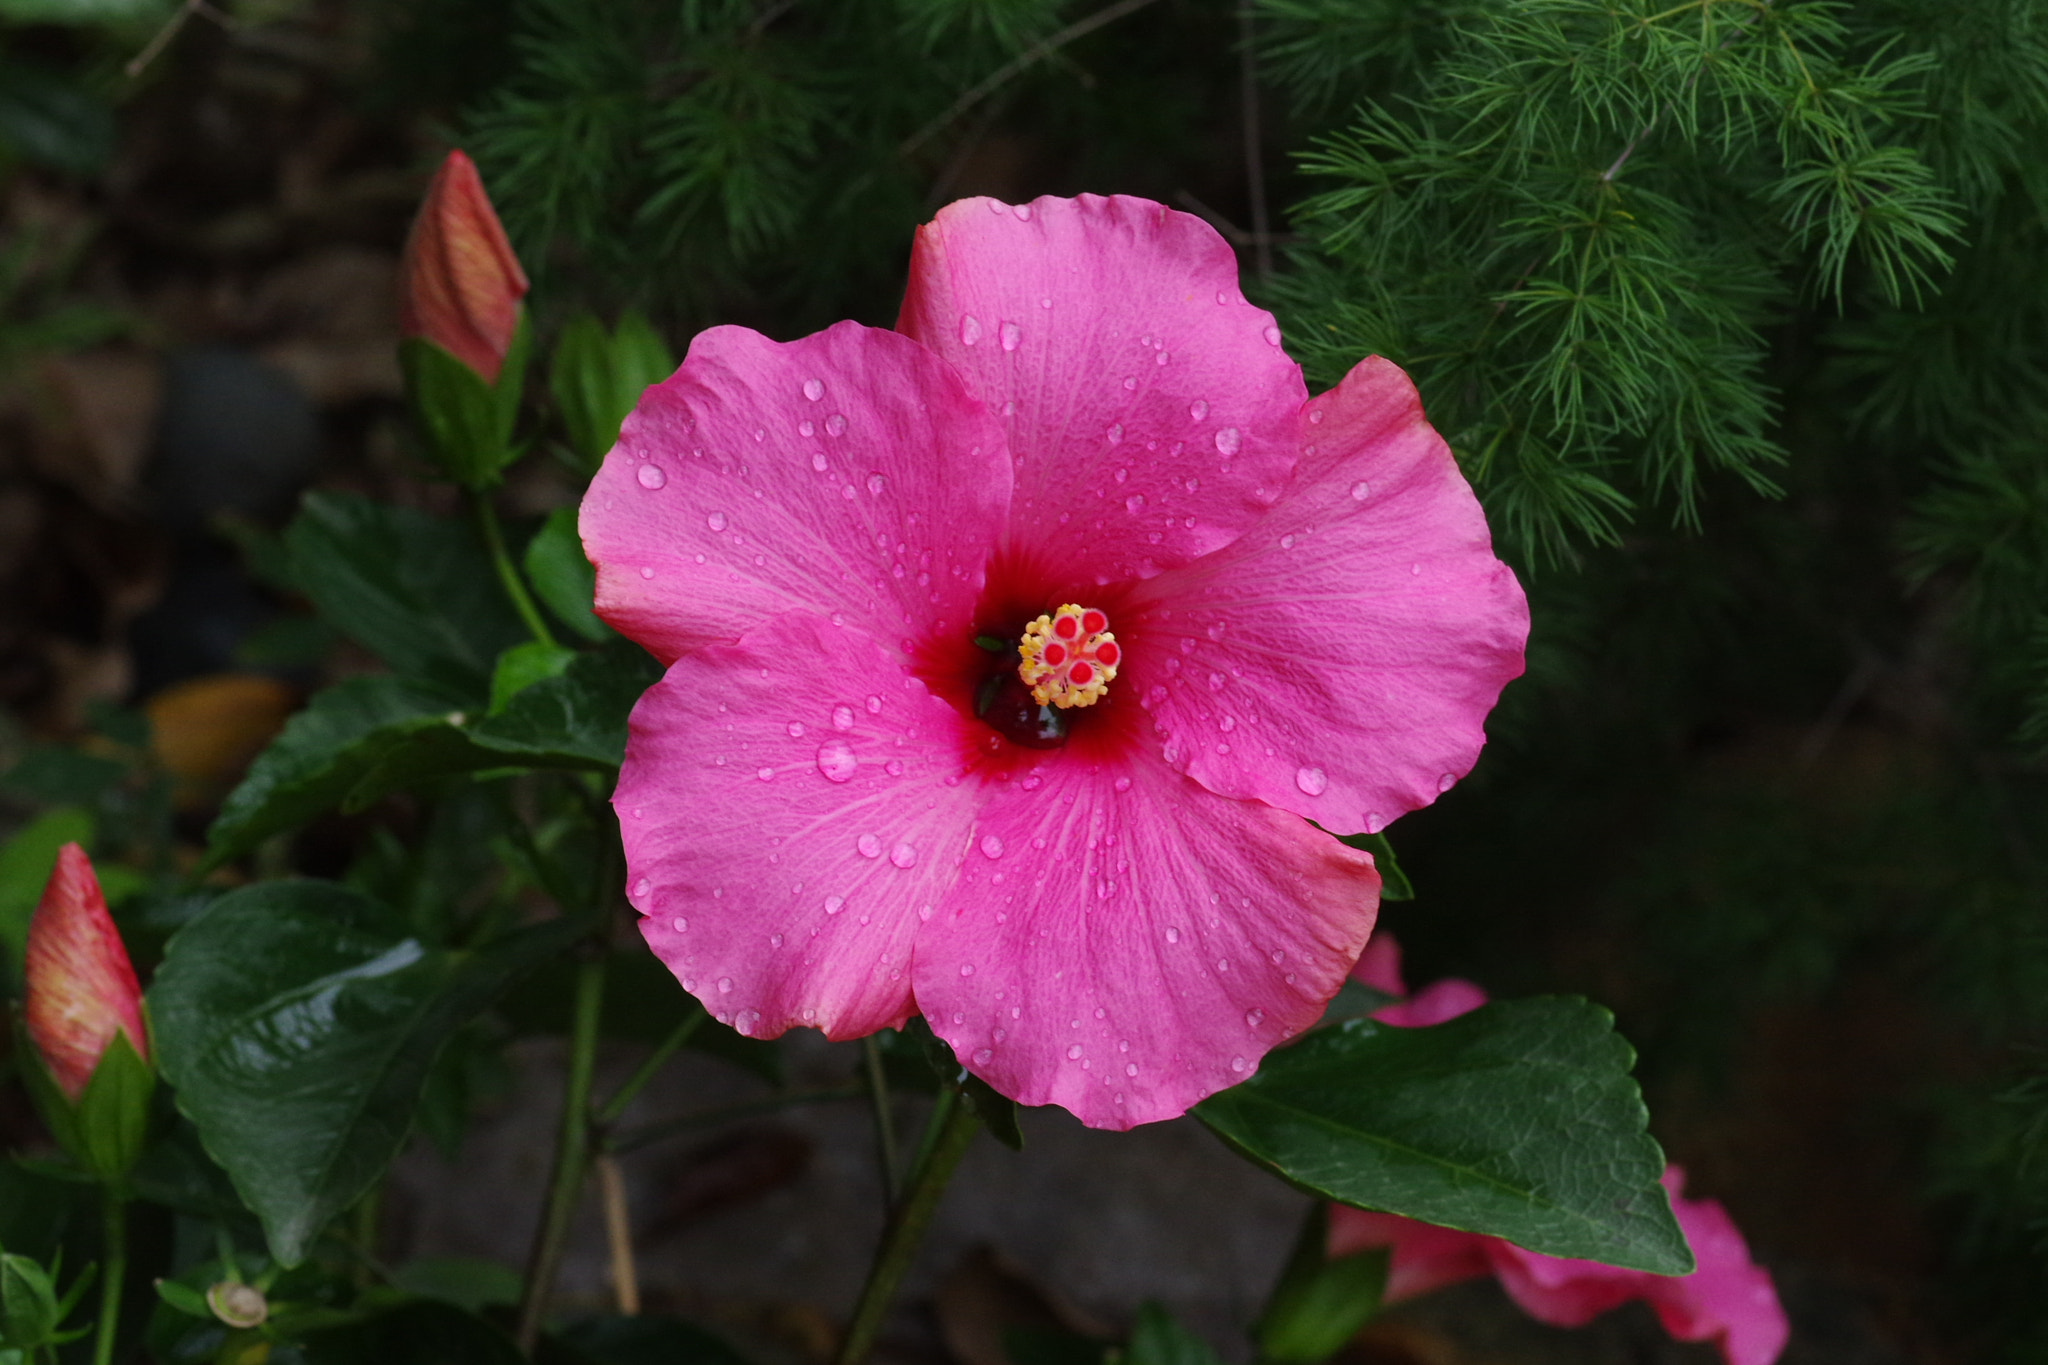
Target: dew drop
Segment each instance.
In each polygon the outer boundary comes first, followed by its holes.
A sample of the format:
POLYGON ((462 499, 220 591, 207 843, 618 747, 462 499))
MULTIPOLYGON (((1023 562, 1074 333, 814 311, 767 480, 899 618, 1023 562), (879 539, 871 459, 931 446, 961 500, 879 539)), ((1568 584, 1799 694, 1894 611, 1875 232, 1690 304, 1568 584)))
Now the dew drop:
POLYGON ((855 714, 849 705, 841 704, 834 707, 832 715, 832 723, 834 728, 841 731, 847 731, 852 729, 855 722, 855 714))
POLYGON ((784 943, 784 936, 779 933, 771 935, 770 943, 773 948, 780 948, 784 943))
POLYGON ((1198 399, 1191 404, 1189 409, 1191 417, 1197 421, 1204 420, 1208 415, 1211 405, 1205 400, 1198 399))
POLYGON ((880 838, 871 833, 860 835, 856 842, 857 851, 864 857, 871 859, 879 858, 883 852, 880 838))
POLYGON ((1353 499, 1361 502, 1369 498, 1371 491, 1369 483, 1363 479, 1354 483, 1350 489, 1350 494, 1353 499))
POLYGON ((866 481, 866 486, 871 495, 880 495, 887 486, 887 478, 879 472, 871 472, 866 481))
POLYGON ((1279 346, 1281 340, 1281 333, 1277 326, 1270 325, 1263 329, 1262 335, 1269 345, 1279 346))
POLYGON ((771 767, 763 767, 757 769, 756 775, 758 780, 765 782, 772 780, 775 774, 775 770, 771 767))
POLYGON ((1073 1044, 1067 1050, 1066 1055, 1069 1060, 1077 1060, 1083 1055, 1083 1047, 1079 1044, 1073 1044))
POLYGON ((980 342, 983 332, 981 323, 972 314, 964 314, 959 323, 959 336, 963 345, 971 347, 980 342))
MULTIPOLYGON (((963 964, 959 970, 959 975, 964 978, 973 976, 976 968, 971 964, 963 964)), ((954 1022, 963 1022, 958 1015, 954 1022)))
POLYGON ((900 869, 908 869, 914 866, 917 860, 917 853, 912 844, 902 841, 895 846, 890 855, 890 863, 900 869))
POLYGON ((984 855, 991 859, 996 859, 1001 857, 1004 851, 1004 844, 999 837, 991 833, 983 836, 979 842, 979 848, 984 855))
POLYGON ((801 738, 805 732, 805 728, 801 722, 792 721, 788 723, 786 728, 789 735, 793 738, 801 738))
POLYGON ((1297 769, 1295 780, 1297 787, 1305 794, 1311 796, 1319 796, 1327 789, 1328 783, 1327 773, 1319 767, 1304 766, 1297 769))
POLYGON ((666 484, 666 475, 660 466, 649 463, 640 466, 637 471, 636 478, 640 486, 651 491, 660 489, 666 484))
POLYGON ((1263 1011, 1255 1008, 1247 1011, 1245 1015, 1245 1021, 1248 1027, 1256 1028, 1263 1022, 1264 1016, 1263 1011))
POLYGON ((1142 510, 1146 503, 1145 497, 1141 494, 1133 494, 1124 501, 1127 512, 1134 514, 1142 510))
POLYGON ((999 329, 999 338, 1002 349, 1007 352, 1016 351, 1021 341, 1021 328, 1014 322, 1003 322, 999 329))
POLYGON ((1169 944, 1174 944, 1179 942, 1180 936, 1180 932, 1178 928, 1174 926, 1169 926, 1165 932, 1165 936, 1169 944))
POLYGON ((637 899, 646 897, 652 889, 651 879, 642 876, 634 881, 631 894, 637 899))
POLYGON ((865 707, 869 714, 879 714, 883 704, 880 695, 870 694, 865 700, 865 707))
POLYGON ((1309 420, 1312 425, 1318 425, 1323 421, 1326 414, 1322 408, 1311 409, 1309 416, 1309 420))
POLYGON ((1162 349, 1155 357, 1155 364, 1161 366, 1168 364, 1170 360, 1171 353, 1162 349))
POLYGON ((1109 443, 1113 445, 1122 442, 1124 435, 1124 427, 1120 424, 1113 424, 1106 430, 1106 436, 1109 443))
POLYGON ((1444 773, 1439 778, 1437 784, 1437 790, 1439 794, 1446 793, 1454 786, 1457 780, 1456 774, 1444 773))
POLYGON ((1247 1062, 1242 1056, 1234 1056, 1231 1061, 1231 1071, 1241 1073, 1246 1070, 1247 1062))
POLYGON ((892 759, 886 762, 884 766, 886 774, 893 777, 900 776, 904 773, 904 765, 900 760, 892 759))
POLYGON ((687 931, 688 925, 688 921, 686 917, 678 916, 673 919, 672 924, 673 929, 679 933, 687 931))
POLYGON ((652 568, 643 566, 640 571, 640 573, 643 579, 651 579, 655 576, 652 568))
POLYGON ((714 532, 721 532, 725 530, 728 523, 726 515, 722 512, 713 512, 707 518, 707 527, 714 532))
POLYGON ((820 773, 830 781, 837 783, 844 783, 852 778, 858 766, 858 761, 850 746, 842 740, 830 740, 820 746, 816 755, 816 765, 820 773))
POLYGON ((834 896, 828 896, 823 903, 823 907, 827 915, 836 915, 845 905, 844 897, 834 896))
POLYGON ((835 437, 843 435, 847 429, 847 420, 843 415, 835 413, 827 417, 825 424, 825 429, 828 434, 835 437))
POLYGON ((1241 432, 1235 427, 1226 427, 1218 430, 1213 437, 1215 448, 1222 454, 1227 456, 1234 455, 1240 450, 1242 442, 1241 432))
POLYGON ((1129 776, 1120 776, 1113 782, 1113 789, 1119 793, 1129 792, 1132 784, 1129 776))
POLYGON ((1296 544, 1297 537, 1291 533, 1280 538, 1279 545, 1284 549, 1291 549, 1296 544))
POLYGON ((1122 387, 1128 391, 1134 391, 1138 386, 1138 379, 1134 376, 1128 376, 1122 382, 1122 387))
POLYGON ((825 387, 822 381, 816 378, 809 378, 802 384, 802 391, 806 399, 813 402, 818 401, 823 397, 825 387))
POLYGON ((729 994, 733 988, 733 980, 729 977, 722 977, 717 981, 718 989, 721 994, 729 994))

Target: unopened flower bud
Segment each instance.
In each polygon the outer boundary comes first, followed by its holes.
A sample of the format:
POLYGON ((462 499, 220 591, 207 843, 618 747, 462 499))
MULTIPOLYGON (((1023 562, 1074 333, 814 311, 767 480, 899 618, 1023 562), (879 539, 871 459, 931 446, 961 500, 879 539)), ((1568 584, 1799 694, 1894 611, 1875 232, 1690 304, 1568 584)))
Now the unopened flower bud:
POLYGON ((151 1048, 138 980, 86 852, 75 842, 64 845, 30 925, 25 958, 24 1024, 54 1083, 74 1106, 79 1102, 115 1035, 123 1032, 143 1063, 151 1062, 151 1048))
POLYGON ((400 329, 405 336, 423 338, 448 351, 490 384, 496 383, 517 329, 528 282, 470 158, 459 149, 450 152, 433 180, 406 243, 402 268, 400 329))

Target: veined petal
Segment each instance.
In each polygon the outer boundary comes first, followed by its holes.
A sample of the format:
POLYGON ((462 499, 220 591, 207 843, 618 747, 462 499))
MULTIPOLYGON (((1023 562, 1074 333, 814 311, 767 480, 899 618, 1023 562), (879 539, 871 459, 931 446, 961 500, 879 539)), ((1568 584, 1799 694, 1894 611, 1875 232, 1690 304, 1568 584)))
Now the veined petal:
POLYGON ((1010 206, 985 197, 952 203, 918 232, 900 327, 952 363, 1003 421, 1017 472, 1007 547, 1082 581, 1109 582, 1147 576, 1230 542, 1255 520, 1284 485, 1295 462, 1294 416, 1305 396, 1299 369, 1284 353, 1273 317, 1243 300, 1233 251, 1203 220, 1139 198, 1085 196, 1010 206))
POLYGON ((1266 801, 1342 833, 1379 830, 1396 817, 1433 801, 1471 768, 1484 742, 1483 722, 1505 684, 1521 673, 1528 622, 1526 599, 1511 571, 1494 556, 1484 515, 1444 441, 1426 422, 1413 385, 1391 362, 1371 357, 1300 413, 1303 465, 1282 501, 1233 545, 1143 585, 1132 637, 1158 642, 1159 665, 1129 653, 1132 673, 1171 675, 1142 694, 1167 752, 1198 782, 1221 795, 1266 801))
POLYGON ((27 1032, 56 1083, 73 1103, 80 1098, 115 1032, 125 1032, 140 1058, 148 1062, 153 1054, 142 1010, 140 987, 127 950, 112 919, 89 857, 79 844, 64 845, 30 923, 24 960, 24 1020, 27 1032))
POLYGON ((1268 1050, 1315 1023, 1372 929, 1380 881, 1368 858, 1272 807, 1216 797, 1154 759, 1104 761, 1070 746, 988 793, 955 893, 918 938, 913 965, 917 999, 929 1024, 969 1069, 1023 1104, 1061 1104, 1091 1126, 1120 1129, 1179 1115, 1202 1098, 1248 1077, 1268 1050))
POLYGON ((890 649, 819 617, 791 612, 731 643, 706 646, 678 660, 632 712, 630 742, 615 798, 627 860, 629 896, 651 948, 715 1016, 751 1037, 774 1037, 794 1025, 816 1026, 837 1039, 901 1024, 912 1011, 910 947, 920 925, 951 891, 979 798, 958 780, 962 717, 908 674, 890 649))
POLYGON ((597 570, 596 608, 603 617, 667 662, 712 641, 735 639, 772 617, 794 609, 832 618, 879 641, 971 631, 972 608, 1008 505, 1010 472, 1000 430, 957 373, 901 335, 846 322, 794 342, 778 343, 744 328, 724 326, 700 333, 675 376, 648 390, 583 500, 580 524, 586 551, 597 570))

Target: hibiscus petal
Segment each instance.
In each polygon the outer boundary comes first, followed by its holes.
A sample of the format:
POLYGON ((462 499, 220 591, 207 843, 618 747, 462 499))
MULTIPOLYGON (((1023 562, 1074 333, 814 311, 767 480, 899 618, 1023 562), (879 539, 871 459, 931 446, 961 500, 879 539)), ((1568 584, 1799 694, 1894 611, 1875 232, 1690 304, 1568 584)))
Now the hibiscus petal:
POLYGON ((1789 1324, 1769 1272, 1754 1262, 1743 1236, 1719 1201, 1682 1199, 1683 1171, 1675 1165, 1668 1168, 1663 1181, 1672 1198, 1673 1208, 1699 1266, 1689 1277, 1651 1277, 1645 1293, 1666 1329, 1678 1340, 1715 1340, 1730 1365, 1773 1365, 1789 1339, 1789 1324))
POLYGON ((1180 1115, 1197 1100, 1248 1077, 1268 1050, 1314 1023, 1368 936, 1375 918, 1379 880, 1368 858, 1269 806, 1217 798, 1155 760, 1104 762, 1071 746, 988 793, 956 891, 918 938, 913 966, 917 998, 929 1023, 969 1069, 1023 1104, 1060 1104, 1094 1127, 1120 1129, 1180 1115))
POLYGON ((1299 369, 1282 351, 1273 317, 1243 300, 1233 251, 1204 221, 1144 199, 1085 195, 1073 200, 1045 197, 1017 207, 982 198, 959 201, 942 210, 917 236, 899 328, 953 363, 1004 422, 1017 469, 1008 545, 1085 585, 1143 577, 1226 544, 1253 522, 1284 485, 1296 459, 1295 415, 1305 395, 1299 369))
POLYGON ((710 645, 678 660, 631 714, 631 739, 615 797, 628 864, 628 890, 651 948, 714 1015, 749 1036, 772 1037, 799 1023, 845 1039, 901 1023, 912 1012, 910 958, 917 927, 950 892, 973 820, 975 788, 958 786, 961 716, 929 693, 885 647, 818 617, 791 612, 728 645, 710 645))
POLYGON ((735 639, 773 615, 796 609, 834 617, 881 640, 967 631, 986 560, 1004 519, 1011 475, 1000 429, 957 374, 923 348, 895 333, 844 322, 794 342, 778 343, 742 327, 716 327, 698 335, 677 374, 647 391, 584 498, 579 529, 597 572, 596 608, 607 620, 667 662, 710 641, 735 639))
POLYGON ((1144 585, 1144 599, 1127 617, 1124 679, 1150 711, 1170 762, 1219 795, 1267 801, 1339 832, 1377 831, 1402 813, 1428 804, 1469 770, 1484 743, 1483 721, 1505 684, 1521 672, 1528 622, 1526 600, 1511 571, 1494 556, 1484 515, 1445 443, 1426 422, 1415 389, 1397 366, 1371 357, 1302 411, 1303 466, 1280 503, 1237 543, 1144 585))
POLYGON ((1336 1205, 1331 1207, 1326 1253, 1333 1259, 1380 1248, 1391 1248, 1388 1279, 1382 1297, 1387 1304, 1400 1302, 1490 1272, 1488 1245, 1496 1240, 1479 1234, 1417 1222, 1401 1216, 1336 1205))

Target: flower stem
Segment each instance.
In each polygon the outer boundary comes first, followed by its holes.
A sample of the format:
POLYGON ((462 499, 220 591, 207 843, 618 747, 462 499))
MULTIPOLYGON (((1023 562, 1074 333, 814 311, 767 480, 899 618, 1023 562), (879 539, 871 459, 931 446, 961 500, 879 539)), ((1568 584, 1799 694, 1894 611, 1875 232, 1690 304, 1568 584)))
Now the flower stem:
POLYGON ((557 643, 508 553, 497 514, 488 494, 472 488, 469 493, 471 506, 502 585, 516 610, 536 641, 551 647, 557 643))
POLYGON ((591 1126, 590 1099, 603 998, 605 962, 601 950, 593 948, 593 956, 579 964, 576 979, 568 1073, 562 1123, 547 1199, 529 1258, 518 1319, 517 1340, 521 1351, 530 1356, 538 1340, 542 1316, 565 1245, 570 1222, 589 1165, 591 1126))
POLYGON ((898 1285, 914 1259, 915 1252, 938 1207, 947 1184, 979 1128, 973 1106, 960 1103, 957 1090, 943 1090, 904 1195, 891 1214, 852 1319, 835 1360, 835 1365, 860 1365, 869 1352, 898 1285))
POLYGON ((893 1110, 880 1050, 873 1034, 862 1040, 868 1091, 877 1137, 878 1157, 886 1204, 893 1206, 899 1195, 898 1181, 899 1163, 893 1110))
POLYGON ((676 1052, 687 1043, 710 1015, 700 1009, 688 1016, 653 1050, 640 1066, 595 1113, 593 1123, 600 1129, 607 1128, 623 1114, 637 1096, 676 1052))
POLYGON ((127 1251, 127 1218, 125 1196, 109 1185, 103 1195, 104 1241, 102 1265, 101 1301, 92 1365, 110 1365, 114 1358, 126 1273, 127 1251))

